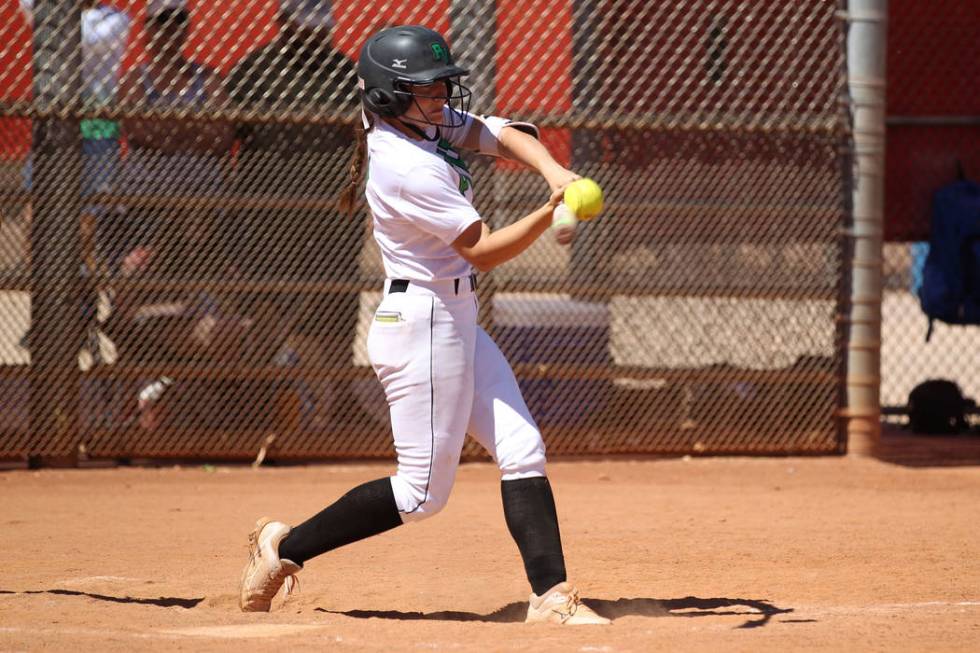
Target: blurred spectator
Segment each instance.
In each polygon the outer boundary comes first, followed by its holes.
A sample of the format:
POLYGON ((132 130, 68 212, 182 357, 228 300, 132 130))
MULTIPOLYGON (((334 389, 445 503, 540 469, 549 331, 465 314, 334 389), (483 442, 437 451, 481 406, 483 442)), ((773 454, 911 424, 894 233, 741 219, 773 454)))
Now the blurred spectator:
POLYGON ((215 209, 206 202, 221 193, 234 135, 232 126, 226 122, 202 120, 198 114, 209 106, 220 107, 226 100, 221 79, 214 70, 186 59, 183 53, 189 33, 190 17, 184 0, 148 0, 145 21, 145 60, 124 75, 119 92, 120 103, 152 110, 187 111, 189 117, 171 118, 128 118, 123 121, 123 130, 129 149, 121 170, 119 183, 121 195, 141 197, 130 202, 123 222, 114 237, 116 248, 113 264, 119 265, 134 248, 141 246, 148 252, 148 265, 155 275, 173 276, 186 274, 199 277, 220 264, 220 257, 212 246, 211 235, 214 227, 215 209), (187 200, 205 200, 204 207, 175 206, 176 198, 187 200))
MULTIPOLYGON (((83 80, 82 95, 84 112, 107 108, 116 98, 121 60, 126 48, 131 21, 126 12, 93 0, 85 0, 82 4, 81 21, 83 80)), ((116 121, 101 119, 82 119, 81 124, 83 155, 82 191, 84 196, 111 191, 119 157, 119 127, 116 121)), ((32 26, 34 0, 20 0, 20 5, 27 23, 32 26)), ((85 205, 84 212, 97 218, 104 210, 101 206, 85 205)), ((30 168, 27 172, 27 186, 31 181, 30 168)))
MULTIPOLYGON (((226 246, 245 277, 258 281, 354 282, 359 278, 358 263, 365 233, 365 219, 341 214, 331 203, 347 180, 347 166, 353 139, 353 124, 313 124, 275 119, 285 111, 315 118, 352 118, 357 110, 354 63, 332 45, 333 18, 328 0, 280 0, 279 33, 274 41, 248 55, 228 76, 228 94, 236 105, 260 119, 239 126, 240 149, 236 174, 235 196, 254 198, 256 208, 238 212, 226 232, 226 246)), ((297 291, 255 292, 241 301, 249 315, 264 316, 271 322, 260 330, 271 331, 284 324, 292 335, 289 344, 302 367, 352 366, 352 345, 358 313, 359 293, 353 289, 323 292, 308 287, 297 291)), ((335 418, 355 406, 346 381, 324 395, 317 417, 325 419, 323 407, 332 402, 335 418)))
MULTIPOLYGON (((110 235, 112 271, 123 277, 147 276, 154 279, 205 278, 225 272, 225 264, 215 243, 214 231, 234 137, 234 127, 230 123, 203 119, 202 112, 226 105, 223 82, 215 70, 186 59, 184 52, 190 28, 190 15, 184 0, 148 0, 146 5, 144 59, 124 75, 118 93, 119 104, 156 112, 181 113, 177 116, 123 119, 122 132, 128 146, 119 175, 119 193, 126 198, 126 211, 110 235)), ((114 295, 114 307, 104 327, 126 362, 176 365, 203 362, 221 365, 236 362, 240 346, 247 336, 248 322, 225 310, 221 297, 196 288, 153 290, 141 285, 119 284, 114 295)), ((229 406, 224 397, 236 394, 238 387, 221 380, 185 380, 177 379, 175 419, 164 423, 168 429, 202 425, 194 416, 212 411, 215 419, 223 419, 229 406)), ((124 406, 133 406, 138 392, 128 387, 121 392, 124 406)), ((161 379, 145 379, 139 383, 139 397, 161 379)), ((141 419, 140 425, 158 427, 161 421, 141 419)), ((151 410, 153 402, 140 401, 139 411, 151 410)))
MULTIPOLYGON (((90 112, 105 108, 114 101, 117 91, 121 61, 127 44, 131 21, 126 11, 91 0, 84 0, 81 4, 82 88, 83 111, 90 112)), ((87 118, 80 121, 82 141, 82 159, 81 192, 84 199, 99 193, 111 193, 114 189, 120 153, 119 126, 116 121, 96 118, 87 118)), ((79 225, 85 273, 95 273, 100 266, 104 255, 99 246, 104 240, 96 236, 105 229, 110 209, 104 205, 84 201, 79 225)), ((97 300, 93 292, 83 303, 88 325, 93 325, 88 330, 87 349, 94 363, 101 359, 101 353, 95 323, 97 300)), ((34 0, 20 0, 20 7, 28 25, 33 26, 34 0)), ((30 158, 25 167, 25 185, 29 191, 32 183, 32 164, 30 158)), ((29 228, 30 206, 25 209, 24 222, 25 228, 29 228)))

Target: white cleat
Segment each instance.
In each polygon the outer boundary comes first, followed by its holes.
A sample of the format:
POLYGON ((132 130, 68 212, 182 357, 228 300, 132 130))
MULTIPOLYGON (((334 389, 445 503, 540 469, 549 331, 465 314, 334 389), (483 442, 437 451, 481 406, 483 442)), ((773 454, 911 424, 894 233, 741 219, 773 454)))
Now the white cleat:
POLYGON ((526 623, 552 623, 564 625, 606 625, 611 624, 610 620, 600 616, 580 601, 577 590, 566 581, 553 587, 541 596, 531 593, 526 623))
POLYGON ((240 588, 240 609, 245 612, 270 611, 272 601, 281 587, 285 585, 285 595, 289 596, 297 582, 295 574, 301 570, 301 566, 291 561, 280 559, 278 553, 279 544, 290 531, 290 527, 284 523, 262 518, 256 523, 256 527, 249 536, 249 546, 250 558, 243 571, 240 588))

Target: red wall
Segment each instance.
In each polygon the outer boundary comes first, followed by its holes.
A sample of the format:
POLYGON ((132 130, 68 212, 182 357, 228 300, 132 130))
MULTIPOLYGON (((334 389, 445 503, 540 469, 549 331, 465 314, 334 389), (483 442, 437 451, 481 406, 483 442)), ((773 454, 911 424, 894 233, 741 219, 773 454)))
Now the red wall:
MULTIPOLYGON (((553 24, 571 26, 571 0, 560 2, 545 0, 499 0, 497 4, 498 19, 497 82, 496 94, 499 113, 506 116, 518 112, 547 112, 559 114, 569 111, 572 106, 572 40, 570 30, 566 29, 556 39, 553 24)), ((571 135, 568 129, 543 129, 541 135, 542 139, 559 161, 567 165, 571 155, 571 135)), ((502 168, 517 168, 516 164, 501 162, 502 168)))
MULTIPOLYGON (((529 0, 537 17, 529 21, 522 20, 530 3, 508 0, 500 3, 500 44, 499 65, 501 73, 524 79, 520 66, 527 54, 528 32, 546 46, 548 57, 543 60, 548 67, 547 84, 535 84, 542 94, 528 97, 524 84, 505 85, 500 88, 502 106, 507 110, 564 109, 570 106, 571 37, 549 42, 544 38, 548 25, 558 20, 567 24, 570 20, 570 1, 557 6, 547 0, 529 0)), ((278 3, 274 0, 227 0, 219 4, 206 0, 188 0, 192 23, 186 54, 190 59, 212 66, 226 74, 250 51, 272 40, 278 32, 275 20, 278 3)), ((334 32, 337 46, 354 58, 364 38, 384 25, 421 23, 444 33, 448 32, 450 0, 415 0, 406 2, 366 4, 357 0, 334 0, 333 5, 337 26, 334 32)), ((0 5, 0 35, 11 43, 0 51, 0 100, 23 100, 31 97, 31 52, 30 33, 14 0, 5 0, 0 5), (19 76, 8 71, 26 71, 19 76)), ((23 157, 29 147, 29 126, 26 120, 0 118, 0 158, 23 157)), ((146 0, 116 1, 109 3, 127 10, 135 19, 123 68, 130 67, 142 57, 142 24, 146 0)), ((559 147, 568 139, 559 135, 556 142, 559 147)))
MULTIPOLYGON (((888 116, 980 116, 980 3, 957 0, 891 0, 888 31, 888 116)), ((553 38, 550 25, 571 23, 572 0, 498 0, 498 102, 502 113, 517 111, 567 111, 571 106, 571 32, 553 38)), ((891 240, 923 239, 928 234, 929 202, 935 189, 953 179, 957 158, 973 178, 980 178, 980 126, 937 127, 893 126, 888 128, 886 171, 886 237, 891 240)), ((206 0, 190 0, 193 26, 187 56, 227 72, 249 51, 275 37, 275 0, 227 0, 219 4, 206 0)), ((449 28, 449 0, 416 0, 409 2, 365 4, 356 0, 335 0, 337 46, 354 56, 363 38, 381 25, 421 21, 443 32, 449 28)), ((12 42, 0 50, 0 100, 24 100, 30 95, 31 75, 14 73, 30 70, 30 35, 13 0, 0 3, 0 33, 12 42)), ((0 119, 0 158, 22 157, 29 147, 29 125, 25 120, 0 119)), ((632 0, 606 0, 605 29, 626 32, 635 28, 636 11, 649 12, 649 8, 632 0)), ((550 130, 543 135, 562 160, 567 160, 570 149, 568 130, 550 130)), ((146 0, 116 1, 141 23, 146 0)), ((130 66, 140 57, 140 29, 134 31, 125 65, 130 66)), ((777 0, 765 0, 763 13, 770 14, 769 6, 777 0)), ((791 98, 804 106, 806 98, 791 98)))

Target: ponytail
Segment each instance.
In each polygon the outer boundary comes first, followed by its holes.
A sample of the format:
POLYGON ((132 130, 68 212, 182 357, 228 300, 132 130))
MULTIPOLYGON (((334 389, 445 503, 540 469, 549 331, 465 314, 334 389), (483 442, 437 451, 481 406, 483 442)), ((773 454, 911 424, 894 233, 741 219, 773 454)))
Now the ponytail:
POLYGON ((338 200, 339 209, 348 215, 353 215, 357 209, 360 187, 364 179, 367 154, 367 133, 374 125, 370 124, 366 129, 362 120, 357 120, 354 131, 355 139, 355 147, 349 162, 349 178, 348 185, 342 190, 338 200))

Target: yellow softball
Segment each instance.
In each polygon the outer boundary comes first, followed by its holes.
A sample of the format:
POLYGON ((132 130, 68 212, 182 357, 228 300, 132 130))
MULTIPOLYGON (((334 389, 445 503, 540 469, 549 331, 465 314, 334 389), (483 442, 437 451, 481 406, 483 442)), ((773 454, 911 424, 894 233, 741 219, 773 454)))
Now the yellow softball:
POLYGON ((564 190, 564 202, 574 213, 578 219, 584 221, 591 220, 599 214, 603 207, 603 192, 599 185, 590 178, 582 178, 571 183, 564 190))

